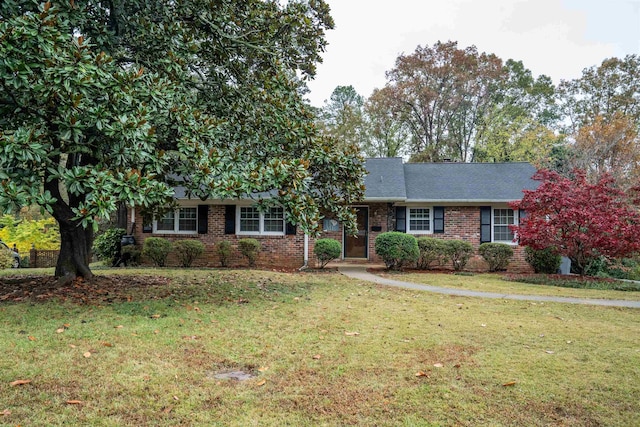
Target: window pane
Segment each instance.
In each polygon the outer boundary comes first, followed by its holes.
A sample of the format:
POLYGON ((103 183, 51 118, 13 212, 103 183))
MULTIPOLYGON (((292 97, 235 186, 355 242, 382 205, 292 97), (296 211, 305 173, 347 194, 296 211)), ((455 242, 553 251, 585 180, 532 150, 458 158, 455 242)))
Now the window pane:
POLYGON ((514 237, 513 232, 510 230, 509 225, 515 225, 514 219, 515 217, 513 209, 494 209, 494 241, 513 241, 514 237))
POLYGON ((260 216, 257 208, 253 207, 240 207, 240 231, 247 232, 259 232, 260 230, 259 226, 260 222, 260 216))
POLYGON ((179 211, 179 231, 197 231, 197 208, 181 208, 179 211))
POLYGON ((410 208, 409 211, 409 229, 412 231, 430 231, 430 209, 426 208, 410 208))
POLYGON ((284 232, 284 213, 283 208, 270 208, 264 215, 264 232, 284 232))
POLYGON ((157 230, 166 231, 174 231, 175 225, 175 213, 174 211, 170 211, 165 214, 162 218, 157 221, 157 230))

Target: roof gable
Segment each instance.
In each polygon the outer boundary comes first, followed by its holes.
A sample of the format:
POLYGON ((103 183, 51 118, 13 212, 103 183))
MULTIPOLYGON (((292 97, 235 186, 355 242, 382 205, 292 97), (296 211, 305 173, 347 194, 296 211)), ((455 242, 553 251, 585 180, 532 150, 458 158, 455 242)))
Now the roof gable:
POLYGON ((406 191, 405 176, 403 166, 403 162, 401 158, 372 158, 366 160, 365 167, 367 174, 365 178, 365 199, 370 200, 401 201, 407 198, 406 191))

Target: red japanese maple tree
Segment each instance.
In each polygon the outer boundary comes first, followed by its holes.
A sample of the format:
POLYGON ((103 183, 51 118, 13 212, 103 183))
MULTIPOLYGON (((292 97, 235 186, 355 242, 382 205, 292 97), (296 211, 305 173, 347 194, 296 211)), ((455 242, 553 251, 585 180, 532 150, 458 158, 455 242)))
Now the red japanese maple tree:
POLYGON ((592 261, 602 256, 612 259, 628 256, 640 250, 640 214, 634 207, 626 194, 615 187, 613 177, 604 174, 594 185, 587 180, 585 172, 577 169, 572 172, 572 179, 562 176, 556 172, 547 170, 540 170, 532 178, 542 182, 536 190, 525 190, 523 200, 511 204, 512 208, 526 211, 518 225, 512 228, 518 237, 519 244, 537 249, 551 248, 558 253, 571 259, 576 271, 582 275, 592 261))

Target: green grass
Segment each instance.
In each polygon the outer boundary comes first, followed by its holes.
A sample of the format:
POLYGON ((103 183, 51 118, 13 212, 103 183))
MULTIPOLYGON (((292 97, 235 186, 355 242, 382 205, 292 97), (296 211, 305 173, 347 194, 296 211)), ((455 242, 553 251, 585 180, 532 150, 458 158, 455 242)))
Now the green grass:
POLYGON ((484 274, 462 275, 450 273, 387 272, 380 270, 374 273, 397 280, 443 287, 455 288, 498 293, 530 295, 543 295, 567 297, 625 300, 640 301, 640 292, 635 292, 595 289, 581 289, 529 283, 521 283, 503 279, 504 274, 484 274))
MULTIPOLYGON (((70 302, 34 301, 0 304, 0 425, 147 425, 151 426, 202 425, 238 426, 361 425, 392 426, 489 425, 493 426, 548 425, 640 425, 640 342, 638 334, 639 310, 454 297, 377 286, 333 274, 288 274, 263 271, 139 269, 114 271, 119 274, 165 276, 172 280, 165 286, 125 288, 120 302, 79 305, 70 302), (237 368, 256 374, 256 378, 241 383, 212 378, 214 373, 237 368), (28 378, 32 383, 11 387, 11 381, 28 378), (66 404, 67 400, 81 400, 79 405, 66 404)), ((100 275, 114 274, 113 270, 103 270, 100 275)))

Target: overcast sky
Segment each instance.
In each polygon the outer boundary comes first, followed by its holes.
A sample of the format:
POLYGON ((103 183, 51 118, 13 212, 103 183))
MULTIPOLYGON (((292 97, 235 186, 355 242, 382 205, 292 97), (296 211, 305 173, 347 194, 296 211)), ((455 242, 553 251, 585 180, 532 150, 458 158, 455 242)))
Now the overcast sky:
POLYGON ((327 37, 329 44, 314 80, 308 84, 311 91, 308 97, 312 104, 320 107, 338 85, 353 85, 360 95, 368 97, 375 88, 383 87, 385 83, 385 72, 393 67, 398 54, 412 54, 418 45, 431 46, 438 41, 456 40, 460 49, 474 44, 480 52, 493 53, 504 60, 511 59, 519 60, 536 75, 547 74, 556 84, 562 79, 579 78, 584 68, 600 64, 604 58, 623 57, 628 54, 640 54, 640 0, 328 0, 335 23, 335 29, 328 32, 327 37))

